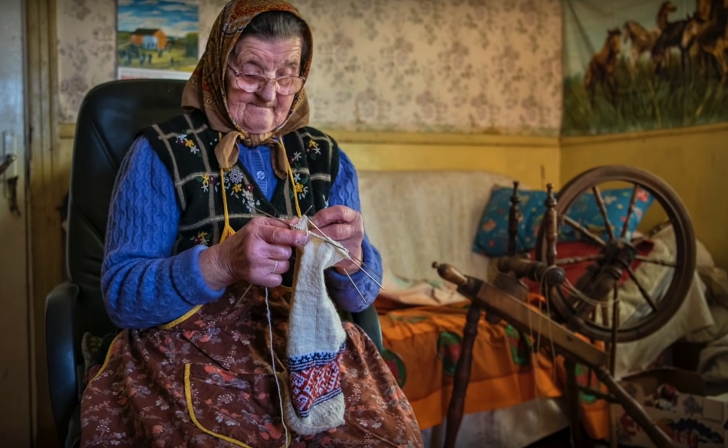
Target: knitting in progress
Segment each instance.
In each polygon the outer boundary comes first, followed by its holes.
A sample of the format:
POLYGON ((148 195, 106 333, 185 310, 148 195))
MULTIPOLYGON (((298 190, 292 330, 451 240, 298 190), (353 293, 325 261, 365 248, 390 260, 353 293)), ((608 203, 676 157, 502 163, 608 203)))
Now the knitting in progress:
MULTIPOLYGON (((302 248, 298 248, 294 273, 287 348, 285 364, 287 372, 279 375, 283 378, 283 387, 276 381, 284 401, 281 410, 285 424, 298 434, 313 435, 344 424, 345 403, 340 383, 340 360, 345 346, 346 336, 340 317, 326 289, 324 271, 343 259, 350 258, 347 250, 337 242, 327 237, 309 231, 309 216, 301 216, 296 197, 294 197, 300 218, 291 228, 308 232, 309 240, 302 248)), ((223 144, 216 146, 216 156, 222 167, 229 166, 237 157, 237 145, 226 145, 233 149, 233 156, 226 155, 223 144)), ((221 241, 234 232, 229 223, 226 195, 223 194, 225 225, 221 241)), ((272 364, 275 371, 275 358, 271 345, 272 364)), ((221 168, 221 179, 224 179, 224 168, 221 168)), ((268 308, 268 298, 266 293, 266 305, 268 308)), ((288 165, 289 175, 293 175, 288 165)), ((269 329, 272 324, 269 316, 269 329)), ((226 142, 220 135, 221 142, 226 142)))
MULTIPOLYGON (((340 361, 347 338, 339 316, 327 292, 324 279, 324 271, 349 255, 345 249, 331 240, 310 232, 310 240, 301 248, 297 248, 297 262, 294 270, 293 291, 290 313, 286 364, 288 373, 284 410, 285 421, 295 432, 305 435, 316 434, 331 428, 344 424, 345 403, 340 384, 340 361)), ((308 231, 308 216, 303 216, 293 228, 308 231)))

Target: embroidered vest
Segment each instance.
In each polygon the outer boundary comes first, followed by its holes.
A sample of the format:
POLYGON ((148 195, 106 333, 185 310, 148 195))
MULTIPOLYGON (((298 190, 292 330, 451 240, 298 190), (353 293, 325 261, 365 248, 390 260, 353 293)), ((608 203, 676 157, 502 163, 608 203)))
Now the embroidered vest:
MULTIPOLYGON (((213 150, 220 139, 218 132, 210 129, 203 114, 195 111, 145 129, 143 133, 168 170, 173 180, 181 210, 178 234, 173 251, 174 255, 199 244, 210 246, 219 243, 224 226, 223 189, 226 196, 230 226, 237 232, 254 217, 267 214, 279 217, 292 217, 297 216, 293 194, 297 195, 301 213, 312 216, 318 211, 327 207, 331 186, 338 173, 339 163, 338 145, 331 137, 311 127, 305 127, 284 136, 283 140, 294 179, 293 188, 290 178, 279 179, 272 197, 269 202, 251 174, 239 161, 221 177, 221 171, 213 150)), ((294 250, 289 271, 284 277, 284 285, 291 285, 295 254, 294 250)))

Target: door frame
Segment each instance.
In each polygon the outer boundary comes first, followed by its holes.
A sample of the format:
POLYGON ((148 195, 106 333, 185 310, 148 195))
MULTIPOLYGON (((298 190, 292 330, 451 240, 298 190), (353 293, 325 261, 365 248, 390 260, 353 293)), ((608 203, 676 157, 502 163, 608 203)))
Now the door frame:
POLYGON ((71 155, 61 149, 58 122, 59 111, 58 98, 58 46, 57 39, 56 0, 24 0, 26 11, 26 98, 28 143, 27 147, 28 173, 27 235, 29 284, 28 295, 31 312, 31 343, 29 357, 31 362, 32 420, 33 446, 53 448, 59 446, 50 402, 45 337, 45 298, 54 287, 66 280, 64 238, 61 226, 61 208, 64 194, 68 189, 71 155))
POLYGON ((0 83, 3 87, 3 104, 0 108, 0 155, 4 162, 6 155, 13 154, 17 157, 0 178, 0 230, 4 239, 2 245, 4 262, 0 282, 0 298, 3 302, 3 312, 0 316, 0 394, 3 398, 0 408, 0 440, 9 446, 33 446, 34 432, 34 379, 31 354, 33 342, 32 306, 28 296, 31 285, 29 261, 29 233, 28 150, 28 120, 29 114, 27 102, 27 55, 26 4, 24 0, 8 0, 3 3, 3 13, 0 19, 0 38, 3 42, 2 66, 0 70, 0 83), (15 215, 9 207, 13 199, 16 203, 19 215, 15 215), (8 179, 17 178, 16 187, 11 189, 8 179))

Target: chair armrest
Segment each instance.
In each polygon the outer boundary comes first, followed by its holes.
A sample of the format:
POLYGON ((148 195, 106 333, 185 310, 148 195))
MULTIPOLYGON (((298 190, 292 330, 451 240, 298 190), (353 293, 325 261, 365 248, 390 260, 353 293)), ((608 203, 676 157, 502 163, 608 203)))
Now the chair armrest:
POLYGON ((375 307, 372 303, 369 307, 362 311, 357 313, 352 313, 352 319, 354 323, 361 327, 374 343, 380 353, 383 353, 383 346, 381 328, 377 312, 375 307))
POLYGON ((48 295, 46 299, 45 317, 47 366, 49 374, 49 387, 51 403, 59 438, 63 446, 67 434, 69 422, 78 404, 78 384, 76 376, 75 344, 75 307, 79 292, 78 286, 71 283, 64 283, 55 287, 48 295))

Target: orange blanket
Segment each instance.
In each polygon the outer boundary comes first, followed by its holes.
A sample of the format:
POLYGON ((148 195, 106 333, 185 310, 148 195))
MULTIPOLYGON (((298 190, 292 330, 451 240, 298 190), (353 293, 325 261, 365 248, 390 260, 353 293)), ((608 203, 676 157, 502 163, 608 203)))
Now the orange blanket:
MULTIPOLYGON (((384 301, 388 310, 379 310, 385 349, 383 355, 412 406, 422 430, 440 424, 446 416, 453 383, 453 376, 460 353, 460 347, 469 301, 443 306, 421 306, 392 310, 391 301, 384 301)), ((474 413, 513 406, 540 397, 557 397, 562 395, 565 376, 562 358, 555 361, 542 350, 533 355, 531 349, 534 339, 520 333, 516 329, 504 322, 492 326, 482 318, 474 347, 471 379, 465 401, 465 414, 474 413)), ((608 408, 605 402, 582 395, 582 410, 587 431, 595 440, 608 437, 608 408)), ((579 368, 577 373, 580 383, 586 385, 586 368, 579 368)))

